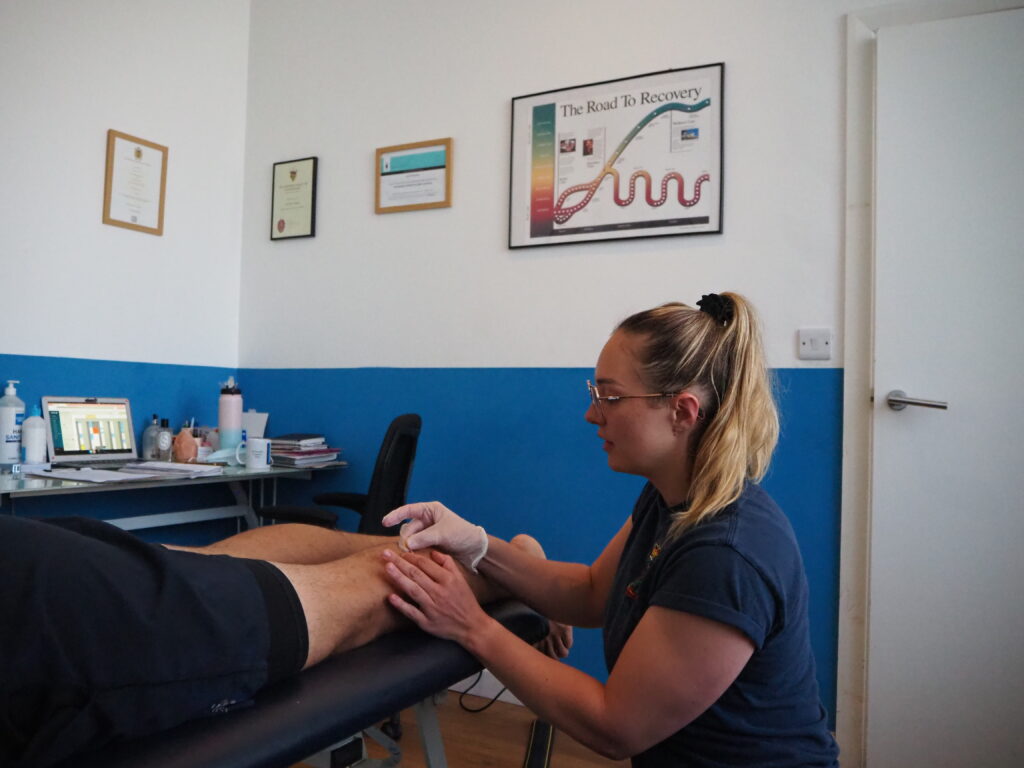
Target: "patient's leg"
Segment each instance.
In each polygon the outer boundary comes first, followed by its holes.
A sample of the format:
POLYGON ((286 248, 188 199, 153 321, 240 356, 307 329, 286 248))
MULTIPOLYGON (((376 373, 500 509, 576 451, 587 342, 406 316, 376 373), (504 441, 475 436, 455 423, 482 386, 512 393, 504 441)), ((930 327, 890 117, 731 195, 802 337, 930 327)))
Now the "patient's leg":
POLYGON ((272 561, 278 563, 321 564, 347 557, 368 548, 389 544, 393 547, 397 546, 397 537, 372 536, 341 531, 305 524, 290 523, 265 526, 244 531, 228 538, 203 547, 164 545, 168 548, 206 554, 220 554, 246 558, 272 561))
MULTIPOLYGON (((295 588, 304 612, 309 634, 309 654, 304 668, 314 665, 330 655, 358 647, 400 627, 409 626, 409 622, 387 603, 387 596, 394 591, 393 585, 385 578, 381 553, 386 548, 398 550, 394 541, 360 550, 342 559, 315 565, 274 562, 295 588)), ((482 577, 466 572, 467 579, 479 602, 486 603, 503 596, 482 577)))
MULTIPOLYGON (((409 623, 386 602, 394 587, 384 577, 380 553, 387 547, 397 550, 397 537, 368 536, 301 524, 280 524, 252 529, 204 547, 164 546, 204 554, 219 554, 270 561, 284 573, 298 593, 309 632, 309 653, 305 667, 312 666, 331 654, 358 647, 386 633, 409 623)), ((571 627, 552 623, 549 637, 539 646, 551 656, 564 657, 572 643, 571 627)), ((481 604, 509 596, 478 575, 464 571, 471 588, 481 604)), ((512 544, 538 557, 545 557, 543 549, 533 537, 521 535, 511 540, 512 544)))
MULTIPOLYGON (((568 655, 573 643, 573 630, 571 625, 563 624, 549 620, 549 633, 545 638, 537 643, 536 647, 547 655, 557 659, 564 658, 568 655)), ((519 534, 511 539, 509 543, 525 552, 541 559, 546 559, 546 554, 538 541, 527 534, 519 534)))

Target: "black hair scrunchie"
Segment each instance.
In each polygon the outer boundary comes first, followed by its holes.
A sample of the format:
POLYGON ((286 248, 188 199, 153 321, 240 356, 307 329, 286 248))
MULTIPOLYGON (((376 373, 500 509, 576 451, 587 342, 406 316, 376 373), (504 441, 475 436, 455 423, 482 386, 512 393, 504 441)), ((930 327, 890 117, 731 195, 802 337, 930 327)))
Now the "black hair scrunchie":
POLYGON ((727 325, 733 318, 734 314, 734 305, 731 299, 727 297, 713 293, 703 295, 701 300, 696 303, 700 310, 708 314, 717 323, 723 326, 727 325))

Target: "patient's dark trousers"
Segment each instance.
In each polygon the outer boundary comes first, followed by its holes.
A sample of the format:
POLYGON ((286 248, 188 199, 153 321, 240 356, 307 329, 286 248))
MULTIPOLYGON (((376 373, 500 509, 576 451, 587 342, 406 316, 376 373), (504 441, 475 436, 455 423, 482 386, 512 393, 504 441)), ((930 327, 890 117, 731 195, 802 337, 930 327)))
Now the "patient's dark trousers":
POLYGON ((277 568, 264 562, 175 551, 144 542, 113 526, 93 519, 71 518, 42 522, 0 514, 0 567, 4 568, 0 596, 0 766, 48 766, 85 749, 166 729, 193 718, 221 712, 248 701, 259 688, 302 667, 308 650, 305 621, 295 591, 277 568))

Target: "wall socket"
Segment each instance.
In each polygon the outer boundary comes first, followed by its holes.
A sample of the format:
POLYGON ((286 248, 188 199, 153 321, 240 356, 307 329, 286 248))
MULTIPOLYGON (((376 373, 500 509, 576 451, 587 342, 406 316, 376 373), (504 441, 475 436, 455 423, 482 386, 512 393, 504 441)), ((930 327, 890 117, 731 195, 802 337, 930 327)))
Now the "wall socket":
POLYGON ((830 360, 832 348, 832 330, 828 328, 800 328, 798 332, 798 357, 802 360, 830 360))

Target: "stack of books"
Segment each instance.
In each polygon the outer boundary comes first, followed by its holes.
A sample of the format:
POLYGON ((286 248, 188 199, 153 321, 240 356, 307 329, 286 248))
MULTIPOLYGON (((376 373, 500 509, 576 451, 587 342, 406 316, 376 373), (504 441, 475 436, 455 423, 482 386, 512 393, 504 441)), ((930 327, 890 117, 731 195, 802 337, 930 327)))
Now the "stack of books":
POLYGON ((339 449, 328 446, 323 435, 303 433, 292 433, 271 438, 271 454, 275 465, 297 467, 319 465, 335 461, 339 454, 339 449))

